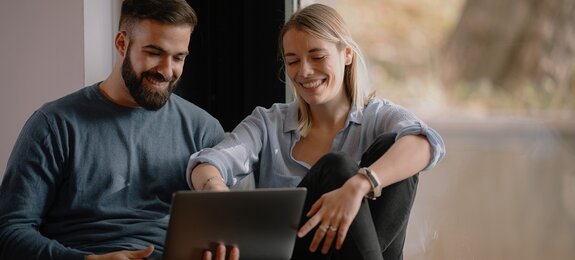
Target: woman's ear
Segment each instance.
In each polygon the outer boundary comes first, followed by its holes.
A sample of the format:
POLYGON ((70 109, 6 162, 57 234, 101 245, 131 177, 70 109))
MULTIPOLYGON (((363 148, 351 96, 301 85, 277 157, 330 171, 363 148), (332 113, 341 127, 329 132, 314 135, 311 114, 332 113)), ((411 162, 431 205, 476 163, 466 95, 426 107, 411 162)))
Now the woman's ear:
POLYGON ((127 49, 128 43, 127 35, 125 31, 120 31, 116 34, 115 39, 115 47, 117 52, 120 57, 125 57, 127 49))
POLYGON ((353 51, 351 47, 347 46, 345 49, 345 65, 350 65, 352 63, 353 59, 353 51))

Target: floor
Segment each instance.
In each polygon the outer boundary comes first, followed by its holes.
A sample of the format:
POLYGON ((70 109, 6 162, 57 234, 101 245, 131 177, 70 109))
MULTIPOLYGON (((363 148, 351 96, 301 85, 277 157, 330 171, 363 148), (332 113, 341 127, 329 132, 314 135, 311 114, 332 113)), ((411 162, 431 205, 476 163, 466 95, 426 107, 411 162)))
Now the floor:
POLYGON ((496 118, 448 119, 429 123, 441 133, 446 144, 447 155, 440 165, 428 172, 421 174, 416 200, 411 217, 404 251, 406 260, 430 259, 575 259, 575 122, 554 121, 543 119, 500 117, 496 118))

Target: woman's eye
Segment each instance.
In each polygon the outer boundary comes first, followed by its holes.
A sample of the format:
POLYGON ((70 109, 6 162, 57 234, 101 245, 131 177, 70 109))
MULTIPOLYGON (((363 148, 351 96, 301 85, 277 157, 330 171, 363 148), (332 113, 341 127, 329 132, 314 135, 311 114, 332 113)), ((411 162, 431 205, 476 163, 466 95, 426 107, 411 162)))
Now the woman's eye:
POLYGON ((293 61, 287 61, 287 64, 290 65, 296 64, 296 63, 300 61, 295 60, 293 61))

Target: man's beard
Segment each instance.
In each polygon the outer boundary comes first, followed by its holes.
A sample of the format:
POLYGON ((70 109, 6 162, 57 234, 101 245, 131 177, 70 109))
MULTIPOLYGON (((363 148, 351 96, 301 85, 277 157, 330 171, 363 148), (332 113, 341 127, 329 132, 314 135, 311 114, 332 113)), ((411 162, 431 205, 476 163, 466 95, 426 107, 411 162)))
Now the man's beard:
POLYGON ((138 78, 133 68, 129 54, 130 52, 130 47, 128 47, 125 58, 122 65, 122 77, 127 88, 137 104, 147 110, 157 110, 165 105, 176 86, 177 81, 177 77, 165 78, 162 74, 150 70, 142 72, 138 78), (166 90, 157 90, 143 86, 143 82, 146 77, 154 81, 161 82, 169 82, 168 86, 166 90))

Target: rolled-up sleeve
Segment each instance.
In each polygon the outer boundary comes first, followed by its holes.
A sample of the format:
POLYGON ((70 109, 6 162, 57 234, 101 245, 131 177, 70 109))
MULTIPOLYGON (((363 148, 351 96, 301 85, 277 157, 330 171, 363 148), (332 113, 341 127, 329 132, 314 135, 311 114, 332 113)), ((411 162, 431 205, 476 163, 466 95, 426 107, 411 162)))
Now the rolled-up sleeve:
POLYGON ((232 132, 227 134, 223 140, 213 148, 206 148, 191 155, 187 167, 187 177, 188 185, 193 189, 191 178, 191 172, 196 165, 203 163, 207 163, 212 165, 218 169, 227 186, 232 186, 244 177, 253 171, 253 168, 259 159, 259 152, 263 144, 267 127, 264 116, 261 115, 266 112, 261 108, 256 108, 251 115, 245 118, 232 132))
POLYGON ((430 127, 416 116, 416 115, 402 107, 385 100, 383 101, 378 101, 365 113, 375 113, 376 122, 375 127, 375 131, 393 132, 397 134, 396 140, 404 136, 411 135, 421 135, 426 137, 431 147, 431 160, 422 171, 428 170, 432 168, 445 157, 445 145, 443 140, 437 131, 430 127))

